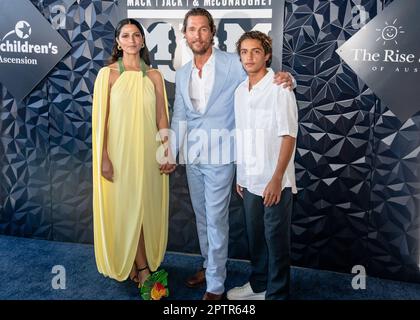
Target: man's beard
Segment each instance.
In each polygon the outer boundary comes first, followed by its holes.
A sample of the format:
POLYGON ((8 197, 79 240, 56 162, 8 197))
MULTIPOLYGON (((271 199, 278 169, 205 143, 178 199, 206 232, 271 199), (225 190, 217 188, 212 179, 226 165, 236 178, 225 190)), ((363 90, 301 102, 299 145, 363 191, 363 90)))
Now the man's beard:
POLYGON ((212 45, 212 41, 207 42, 209 43, 204 43, 202 48, 198 50, 194 49, 193 44, 188 44, 193 53, 193 54, 198 55, 204 55, 212 45))

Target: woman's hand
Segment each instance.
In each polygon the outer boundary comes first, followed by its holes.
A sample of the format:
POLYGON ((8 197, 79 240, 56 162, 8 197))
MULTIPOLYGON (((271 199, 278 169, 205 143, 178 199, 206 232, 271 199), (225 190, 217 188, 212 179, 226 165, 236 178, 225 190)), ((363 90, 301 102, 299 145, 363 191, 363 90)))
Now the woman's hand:
POLYGON ((165 163, 164 163, 159 166, 161 174, 170 174, 176 170, 176 162, 173 157, 169 147, 168 148, 168 143, 165 143, 166 146, 164 154, 165 163))
POLYGON ((112 163, 107 154, 106 153, 103 157, 102 162, 102 176, 107 180, 111 182, 113 182, 113 176, 114 174, 113 167, 112 163))
POLYGON ((174 164, 168 164, 170 163, 166 164, 160 166, 160 170, 161 174, 168 174, 168 175, 175 171, 176 167, 176 165, 174 164))

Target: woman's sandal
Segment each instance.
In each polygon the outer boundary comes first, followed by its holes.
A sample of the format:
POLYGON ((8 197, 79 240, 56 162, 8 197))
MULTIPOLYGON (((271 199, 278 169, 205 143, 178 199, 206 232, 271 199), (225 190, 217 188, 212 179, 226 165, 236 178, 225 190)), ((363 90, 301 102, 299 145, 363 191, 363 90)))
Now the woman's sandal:
POLYGON ((137 274, 136 278, 138 279, 139 288, 141 288, 150 276, 151 274, 150 270, 147 264, 145 267, 138 269, 137 270, 137 274), (141 282, 140 280, 141 276, 140 278, 140 273, 145 270, 149 270, 149 274, 143 279, 145 280, 141 282))

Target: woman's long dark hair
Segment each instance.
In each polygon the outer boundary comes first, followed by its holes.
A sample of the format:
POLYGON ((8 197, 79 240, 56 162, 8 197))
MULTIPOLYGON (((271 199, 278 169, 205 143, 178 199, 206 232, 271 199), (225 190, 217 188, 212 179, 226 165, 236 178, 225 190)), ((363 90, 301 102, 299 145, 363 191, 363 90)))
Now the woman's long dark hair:
POLYGON ((128 18, 120 21, 117 26, 115 31, 115 35, 114 42, 112 50, 112 54, 108 64, 109 65, 115 62, 121 57, 123 56, 123 51, 118 49, 118 44, 116 40, 119 36, 121 32, 121 30, 124 25, 131 24, 135 25, 139 30, 142 36, 144 42, 144 46, 140 51, 140 58, 144 61, 146 65, 150 66, 151 64, 150 60, 149 51, 146 44, 145 34, 143 29, 140 23, 134 19, 128 18))

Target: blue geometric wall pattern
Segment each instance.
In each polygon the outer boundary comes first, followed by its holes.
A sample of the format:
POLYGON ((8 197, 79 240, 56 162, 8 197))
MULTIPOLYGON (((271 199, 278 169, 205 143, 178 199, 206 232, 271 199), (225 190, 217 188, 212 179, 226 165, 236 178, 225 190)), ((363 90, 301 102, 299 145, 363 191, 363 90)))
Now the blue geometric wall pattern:
MULTIPOLYGON (((363 7, 369 20, 378 14, 383 2, 375 0, 286 0, 283 57, 283 68, 291 72, 299 82, 296 91, 299 107, 299 132, 295 162, 298 188, 292 220, 292 259, 294 265, 347 272, 356 264, 364 265, 369 275, 420 282, 419 252, 420 242, 419 189, 420 115, 416 115, 403 124, 386 108, 335 52, 340 45, 358 31, 357 14, 363 7)), ((71 50, 25 100, 18 104, 6 90, 0 86, 0 234, 63 241, 92 243, 91 123, 91 109, 93 86, 97 73, 109 57, 113 41, 113 32, 118 19, 118 1, 58 0, 31 0, 50 23, 56 17, 55 4, 66 6, 65 28, 57 30, 71 46, 71 50)), ((180 166, 171 178, 170 215, 168 250, 199 253, 194 215, 189 198, 184 167, 180 166)), ((247 258, 241 199, 233 192, 230 210, 230 238, 229 253, 231 257, 247 258)))
MULTIPOLYGON (((299 84, 296 93, 299 104, 299 133, 296 156, 296 175, 299 191, 292 220, 292 257, 295 264, 350 272, 352 266, 360 264, 367 266, 368 249, 366 241, 368 234, 367 224, 370 207, 372 148, 373 133, 371 125, 374 114, 375 98, 371 91, 365 86, 335 52, 338 46, 359 30, 354 27, 353 1, 287 1, 284 37, 283 65, 294 74, 299 84)), ((370 16, 376 15, 376 1, 361 1, 370 16)))
POLYGON ((55 9, 58 5, 66 8, 65 23, 64 28, 57 30, 72 47, 71 52, 55 67, 38 87, 19 106, 3 87, 2 89, 1 120, 0 125, 1 135, 0 163, 2 170, 0 189, 0 231, 5 234, 36 237, 52 240, 86 242, 93 242, 91 196, 92 192, 91 175, 91 110, 93 85, 97 72, 106 62, 112 48, 114 28, 119 19, 117 12, 117 1, 35 0, 31 1, 51 23, 57 12, 55 9))
POLYGON ((292 222, 292 257, 295 264, 319 268, 350 272, 352 265, 361 264, 366 266, 367 274, 410 281, 420 281, 419 176, 419 136, 418 118, 414 117, 402 126, 397 119, 375 96, 333 51, 358 30, 353 28, 355 13, 361 5, 372 19, 382 3, 375 1, 287 1, 283 56, 284 67, 292 72, 298 80, 297 97, 299 104, 300 129, 296 157, 296 170, 299 192, 292 222))
POLYGON ((93 87, 97 72, 104 64, 109 57, 113 42, 114 29, 118 21, 117 3, 113 1, 80 1, 69 8, 66 18, 66 28, 60 31, 61 35, 71 44, 72 49, 69 55, 59 63, 48 78, 50 107, 50 126, 49 130, 50 138, 51 174, 53 222, 54 240, 64 241, 93 242, 92 225, 91 142, 91 112, 93 87))
POLYGON ((20 103, 17 103, 4 87, 1 88, 0 130, 1 134, 0 155, 0 204, 0 233, 18 236, 51 239, 52 231, 52 218, 50 206, 51 187, 49 177, 49 170, 50 164, 48 148, 48 129, 49 125, 48 116, 48 101, 46 83, 40 83, 33 92, 20 103))
POLYGON ((420 114, 416 115, 402 124, 395 115, 378 101, 378 112, 375 116, 375 132, 374 147, 375 157, 373 165, 371 211, 369 222, 369 230, 368 245, 370 254, 369 269, 376 273, 388 278, 410 281, 420 281, 419 271, 420 257, 420 136, 420 114))
MULTIPOLYGON (((370 253, 369 269, 374 273, 391 279, 420 282, 420 146, 420 114, 418 113, 403 123, 385 106, 378 100, 374 122, 374 149, 375 159, 373 164, 372 193, 372 210, 370 215, 368 244, 370 253)), ((393 1, 386 0, 384 5, 387 5, 393 1)))

